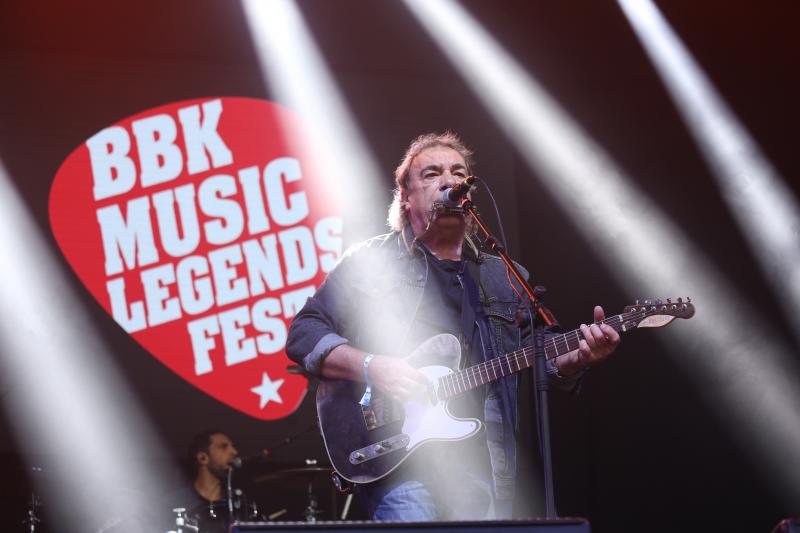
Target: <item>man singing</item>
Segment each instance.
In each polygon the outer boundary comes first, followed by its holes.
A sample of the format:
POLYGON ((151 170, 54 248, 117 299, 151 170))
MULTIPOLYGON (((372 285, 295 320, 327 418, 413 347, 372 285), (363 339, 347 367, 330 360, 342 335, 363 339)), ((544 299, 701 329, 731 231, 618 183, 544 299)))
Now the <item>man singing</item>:
MULTIPOLYGON (((286 353, 309 372, 329 379, 368 382, 371 391, 405 402, 427 385, 427 378, 403 358, 430 337, 443 333, 453 334, 461 343, 461 367, 480 363, 532 344, 530 317, 523 291, 509 282, 502 260, 478 249, 471 235, 472 225, 463 211, 441 206, 442 192, 464 181, 471 174, 472 154, 455 134, 425 134, 413 141, 395 172, 396 189, 388 220, 393 232, 352 246, 291 324, 286 353)), ((453 398, 447 407, 454 416, 481 420, 485 431, 462 441, 426 444, 394 471, 377 481, 357 486, 364 503, 373 520, 453 520, 511 518, 516 471, 517 374, 512 374, 453 398)), ((581 348, 546 362, 549 381, 553 386, 570 391, 584 370, 608 357, 619 344, 619 334, 608 325, 582 325, 581 348)), ((605 318, 600 306, 594 308, 594 322, 605 318)))

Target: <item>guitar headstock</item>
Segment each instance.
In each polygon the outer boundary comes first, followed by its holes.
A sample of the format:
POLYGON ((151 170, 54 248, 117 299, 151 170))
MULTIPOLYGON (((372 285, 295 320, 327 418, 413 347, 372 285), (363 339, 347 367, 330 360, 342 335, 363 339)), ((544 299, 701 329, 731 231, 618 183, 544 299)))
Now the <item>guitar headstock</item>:
POLYGON ((662 327, 670 323, 676 318, 688 319, 694 315, 695 309, 691 299, 679 297, 676 301, 670 298, 664 299, 646 299, 641 301, 637 300, 635 305, 626 306, 623 311, 624 322, 623 331, 637 327, 662 327))

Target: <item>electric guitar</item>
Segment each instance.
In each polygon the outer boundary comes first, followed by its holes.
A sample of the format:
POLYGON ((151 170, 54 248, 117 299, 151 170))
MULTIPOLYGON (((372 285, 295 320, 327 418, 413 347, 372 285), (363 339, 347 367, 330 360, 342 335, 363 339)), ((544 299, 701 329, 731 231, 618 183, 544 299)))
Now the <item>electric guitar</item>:
MULTIPOLYGON (((321 431, 331 463, 342 477, 354 483, 368 483, 378 480, 390 473, 427 442, 463 440, 480 431, 481 423, 478 419, 460 419, 451 415, 447 407, 448 400, 487 383, 530 367, 534 364, 534 347, 527 347, 460 370, 461 349, 457 338, 450 334, 441 334, 428 339, 407 357, 408 362, 427 376, 429 382, 424 391, 402 404, 383 397, 374 390, 368 406, 359 404, 366 384, 349 381, 321 380, 317 392, 317 406, 321 431)), ((676 300, 648 300, 625 307, 621 314, 608 317, 601 322, 622 333, 637 328, 666 326, 676 318, 691 318, 695 311, 690 298, 676 300)), ((577 349, 583 333, 578 329, 546 339, 544 344, 545 356, 549 360, 577 349)))

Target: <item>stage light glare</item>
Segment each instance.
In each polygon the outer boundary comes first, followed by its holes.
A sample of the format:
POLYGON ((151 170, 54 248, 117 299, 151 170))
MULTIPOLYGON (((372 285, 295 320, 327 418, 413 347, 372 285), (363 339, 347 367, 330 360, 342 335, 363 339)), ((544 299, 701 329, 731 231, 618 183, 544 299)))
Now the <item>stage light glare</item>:
POLYGON ((331 197, 338 198, 344 214, 346 241, 360 240, 385 230, 386 207, 390 200, 387 190, 391 183, 389 175, 381 181, 382 174, 367 144, 350 114, 345 100, 340 93, 306 25, 301 12, 292 0, 243 0, 243 5, 255 48, 261 64, 264 80, 278 101, 298 113, 308 127, 302 136, 295 136, 297 146, 304 147, 316 162, 317 170, 325 175, 331 197))
POLYGON ((792 324, 796 339, 800 344, 800 205, 785 181, 762 153, 758 145, 723 99, 654 3, 649 0, 617 0, 658 72, 690 132, 694 137, 717 182, 718 188, 759 262, 766 279, 772 283, 775 295, 782 303, 786 315, 792 324))
POLYGON ((63 531, 99 531, 103 524, 136 530, 153 510, 152 496, 163 493, 166 486, 162 473, 148 467, 153 457, 168 457, 121 377, 110 362, 110 356, 71 288, 49 244, 43 239, 0 161, 0 295, 0 365, 4 387, 3 407, 14 431, 15 439, 28 466, 41 466, 45 472, 33 477, 45 508, 68 522, 47 529, 63 531))
POLYGON ((605 152, 575 123, 528 73, 456 2, 449 0, 404 0, 408 7, 457 69, 531 168, 535 169, 548 190, 617 279, 635 295, 692 296, 697 305, 697 316, 654 337, 663 340, 708 403, 747 449, 752 449, 754 463, 780 496, 791 499, 800 493, 800 385, 790 377, 798 375, 792 349, 781 342, 761 316, 726 280, 660 208, 646 197, 605 152))

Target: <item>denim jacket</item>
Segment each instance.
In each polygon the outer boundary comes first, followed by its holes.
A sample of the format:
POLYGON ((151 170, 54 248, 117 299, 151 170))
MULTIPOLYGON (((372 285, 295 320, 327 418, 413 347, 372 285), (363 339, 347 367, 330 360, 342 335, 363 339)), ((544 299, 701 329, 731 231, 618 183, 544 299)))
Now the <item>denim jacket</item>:
MULTIPOLYGON (((348 344, 371 353, 402 356, 414 351, 407 338, 421 303, 428 276, 428 264, 424 254, 413 241, 412 233, 407 229, 405 234, 392 233, 376 237, 352 246, 291 323, 286 349, 288 356, 313 374, 320 375, 321 363, 332 349, 342 344, 348 344)), ((517 294, 524 294, 519 287, 514 291, 508 281, 504 264, 499 258, 482 252, 471 258, 477 264, 478 278, 476 282, 486 321, 479 324, 485 359, 504 355, 531 343, 529 312, 517 294)), ((489 389, 485 405, 484 422, 494 481, 495 497, 499 500, 513 500, 516 471, 515 435, 518 423, 517 410, 517 373, 501 379, 489 389)), ((554 361, 547 361, 547 370, 550 383, 567 390, 574 388, 576 380, 558 377, 554 361)))

